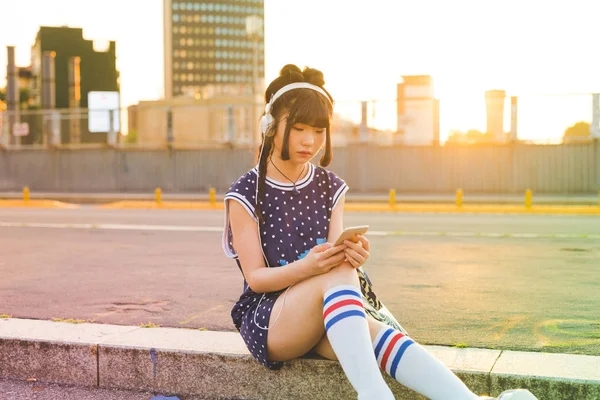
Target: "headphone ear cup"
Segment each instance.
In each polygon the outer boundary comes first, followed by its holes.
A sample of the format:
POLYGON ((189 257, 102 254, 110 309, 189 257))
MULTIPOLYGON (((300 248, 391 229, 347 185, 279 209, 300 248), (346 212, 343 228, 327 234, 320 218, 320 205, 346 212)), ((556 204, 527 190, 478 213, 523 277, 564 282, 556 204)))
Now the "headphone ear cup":
POLYGON ((269 127, 273 122, 273 117, 268 112, 261 117, 260 123, 262 134, 266 134, 269 127))

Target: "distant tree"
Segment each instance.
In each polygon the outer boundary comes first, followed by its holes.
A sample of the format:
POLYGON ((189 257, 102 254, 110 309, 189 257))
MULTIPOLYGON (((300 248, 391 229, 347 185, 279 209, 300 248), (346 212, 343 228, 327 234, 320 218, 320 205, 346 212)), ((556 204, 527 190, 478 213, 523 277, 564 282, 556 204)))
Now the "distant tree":
POLYGON ((494 135, 491 133, 484 133, 480 131, 474 129, 470 129, 465 132, 458 130, 452 130, 450 134, 446 143, 451 144, 469 144, 490 143, 494 141, 494 135))
POLYGON ((564 132, 563 138, 583 138, 591 136, 590 128, 590 124, 584 121, 580 121, 571 126, 567 128, 564 132))
POLYGON ((128 144, 133 144, 137 143, 137 129, 132 129, 125 137, 125 138, 124 142, 128 144))
MULTIPOLYGON (((20 88, 19 93, 19 100, 21 105, 21 109, 25 109, 29 107, 27 105, 28 103, 31 96, 30 91, 30 90, 26 88, 20 88)), ((0 101, 6 102, 6 88, 2 88, 1 90, 0 88, 0 101)))

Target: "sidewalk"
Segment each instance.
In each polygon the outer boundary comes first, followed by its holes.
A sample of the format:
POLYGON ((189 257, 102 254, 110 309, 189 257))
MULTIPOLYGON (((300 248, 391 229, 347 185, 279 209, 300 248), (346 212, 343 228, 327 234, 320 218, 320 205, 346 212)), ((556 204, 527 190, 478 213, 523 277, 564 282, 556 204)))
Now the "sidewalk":
MULTIPOLYGON (((84 323, 74 324, 47 321, 5 318, 0 320, 0 378, 22 380, 33 378, 40 382, 53 382, 88 387, 142 391, 185 396, 202 396, 225 399, 350 399, 356 396, 338 363, 320 358, 302 358, 288 363, 279 371, 269 371, 251 358, 239 334, 235 332, 217 332, 170 328, 148 328, 84 323)), ((528 388, 541 400, 583 400, 600 398, 600 357, 588 356, 424 346, 454 371, 475 393, 496 395, 506 389, 520 387, 528 388)), ((423 399, 386 376, 387 381, 398 399, 423 399)))

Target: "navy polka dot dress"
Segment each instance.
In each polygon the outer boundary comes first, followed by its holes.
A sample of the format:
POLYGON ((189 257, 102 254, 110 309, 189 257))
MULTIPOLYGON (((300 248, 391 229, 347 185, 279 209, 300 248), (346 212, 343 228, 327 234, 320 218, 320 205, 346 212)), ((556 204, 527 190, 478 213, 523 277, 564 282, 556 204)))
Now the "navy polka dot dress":
MULTIPOLYGON (((268 267, 279 267, 305 257, 313 247, 327 241, 331 213, 341 197, 348 189, 346 183, 333 173, 309 163, 309 173, 300 181, 296 183, 296 193, 293 184, 275 181, 267 177, 264 197, 261 202, 261 211, 264 222, 260 223, 260 234, 263 252, 268 262, 268 267)), ((231 311, 231 317, 252 355, 261 363, 271 369, 280 369, 283 363, 269 361, 266 346, 271 313, 275 301, 285 290, 264 294, 257 294, 252 290, 244 279, 243 293, 231 311)), ((241 266, 234 248, 229 221, 229 200, 238 201, 258 223, 254 213, 256 203, 257 167, 245 174, 230 187, 225 197, 225 228, 223 238, 223 247, 227 256, 235 259, 241 272, 241 266)))

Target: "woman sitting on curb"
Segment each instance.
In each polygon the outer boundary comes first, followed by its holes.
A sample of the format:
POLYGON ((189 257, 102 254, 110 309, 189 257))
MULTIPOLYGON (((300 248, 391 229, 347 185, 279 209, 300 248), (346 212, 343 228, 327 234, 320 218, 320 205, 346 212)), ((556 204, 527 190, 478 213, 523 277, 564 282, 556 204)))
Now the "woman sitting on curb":
MULTIPOLYGON (((382 377, 381 370, 389 374, 400 383, 431 399, 440 400, 480 399, 454 374, 421 346, 412 340, 377 299, 362 268, 370 254, 370 244, 366 237, 358 235, 358 243, 347 241, 337 246, 333 245, 343 229, 343 210, 347 185, 335 174, 325 169, 332 159, 331 136, 331 122, 333 114, 333 99, 325 89, 323 75, 319 70, 286 65, 265 92, 266 110, 261 120, 262 142, 257 166, 238 179, 225 195, 226 214, 223 246, 227 255, 235 259, 244 277, 244 291, 231 312, 234 323, 254 358, 270 369, 279 369, 284 362, 312 352, 333 360, 338 360, 360 399, 393 400, 393 394, 382 377), (325 147, 318 167, 309 162, 325 147)), ((527 389, 504 392, 499 398, 503 400, 526 400, 535 398, 527 389)))

